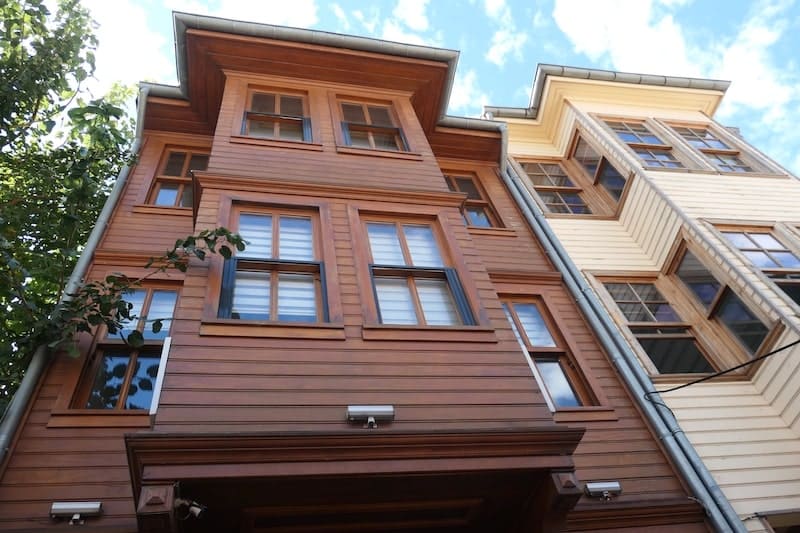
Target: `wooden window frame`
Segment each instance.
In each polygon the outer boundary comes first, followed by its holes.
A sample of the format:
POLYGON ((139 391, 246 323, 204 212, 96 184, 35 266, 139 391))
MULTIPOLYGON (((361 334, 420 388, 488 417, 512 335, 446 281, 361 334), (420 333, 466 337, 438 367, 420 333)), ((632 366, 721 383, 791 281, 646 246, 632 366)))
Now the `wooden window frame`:
POLYGON ((645 357, 639 359, 646 361, 645 366, 650 374, 674 377, 679 376, 694 376, 716 371, 721 367, 710 355, 691 320, 687 321, 676 303, 670 300, 663 293, 674 294, 669 285, 670 281, 666 279, 655 277, 603 277, 600 281, 606 294, 611 302, 615 305, 616 314, 627 327, 632 337, 636 339, 638 345, 645 357), (709 367, 708 372, 693 372, 679 373, 661 372, 640 340, 645 339, 667 340, 672 338, 677 339, 691 340, 709 367), (647 306, 651 301, 642 300, 638 293, 631 287, 631 291, 636 295, 639 301, 631 301, 643 306, 652 317, 653 321, 631 321, 626 315, 622 308, 621 304, 630 302, 616 299, 608 288, 611 284, 634 285, 651 285, 662 299, 656 302, 668 305, 673 313, 679 320, 673 321, 660 321, 647 306), (681 332, 669 333, 663 332, 642 332, 646 329, 685 330, 681 332))
MULTIPOLYGON (((164 149, 149 193, 147 196, 147 204, 153 206, 163 208, 192 209, 193 205, 181 205, 184 193, 186 189, 192 190, 192 180, 190 168, 191 161, 194 156, 203 156, 210 157, 210 151, 207 149, 168 146, 164 149), (170 205, 156 203, 161 188, 164 183, 177 184, 178 188, 175 202, 170 205), (184 153, 184 162, 179 176, 165 175, 164 173, 172 153, 184 153)), ((204 169, 193 169, 196 170, 206 170, 204 169)))
POLYGON ((548 406, 552 412, 580 409, 596 405, 596 399, 583 378, 573 355, 546 304, 543 298, 532 296, 501 296, 500 301, 520 344, 525 352, 531 369, 537 381, 548 406), (576 406, 562 406, 556 405, 547 383, 537 365, 537 361, 550 362, 557 362, 575 397, 580 404, 576 406), (514 304, 531 304, 536 307, 555 346, 551 347, 534 345, 521 322, 514 304))
POLYGON ((271 257, 256 257, 247 254, 247 249, 225 260, 222 272, 220 292, 216 318, 238 321, 291 325, 311 326, 329 323, 329 308, 327 298, 327 286, 324 261, 322 257, 321 231, 319 212, 311 208, 277 207, 267 206, 237 205, 232 208, 232 225, 238 232, 239 216, 243 214, 268 215, 272 217, 271 239, 272 253, 271 257), (312 274, 314 282, 316 310, 316 321, 294 321, 280 320, 278 310, 279 297, 278 280, 279 274, 312 274), (238 271, 270 273, 270 295, 269 318, 260 318, 256 319, 232 317, 233 307, 233 294, 235 287, 236 275, 238 271), (312 249, 314 260, 309 261, 297 260, 283 260, 276 257, 280 244, 280 217, 310 218, 311 226, 312 249))
POLYGON ((241 135, 249 138, 273 141, 293 142, 312 143, 314 139, 309 111, 308 95, 304 92, 273 88, 255 87, 249 87, 247 91, 246 102, 241 125, 241 135), (277 112, 270 113, 251 111, 253 99, 256 94, 266 94, 273 95, 277 112), (289 115, 280 113, 281 101, 282 96, 292 97, 301 99, 303 111, 302 115, 289 115), (250 126, 251 120, 273 124, 273 136, 263 136, 250 134, 250 126), (280 137, 280 125, 289 124, 299 124, 302 132, 302 139, 280 137))
POLYGON ((579 129, 575 135, 570 152, 569 160, 575 164, 582 174, 588 178, 593 188, 601 194, 606 200, 607 206, 615 208, 622 204, 626 192, 631 181, 631 176, 619 171, 617 168, 602 151, 597 149, 583 134, 579 129), (610 188, 603 183, 604 171, 610 167, 624 182, 623 186, 618 197, 613 194, 610 188), (581 162, 577 154, 582 140, 587 147, 593 151, 599 160, 593 172, 590 172, 585 163, 581 162))
POLYGON ((503 227, 497 214, 491 203, 485 190, 478 177, 474 173, 453 171, 442 171, 450 191, 468 194, 468 191, 462 191, 459 186, 457 180, 462 179, 470 180, 480 198, 470 198, 468 195, 461 207, 462 217, 468 227, 475 228, 499 228, 503 227), (474 208, 482 210, 489 222, 489 226, 484 226, 471 224, 468 212, 468 208, 474 208))
POLYGON ((701 155, 704 162, 717 172, 725 174, 734 174, 738 175, 764 172, 763 165, 756 162, 735 143, 726 136, 719 133, 718 129, 711 124, 687 123, 677 123, 667 122, 666 124, 675 135, 692 151, 701 155), (702 133, 709 133, 713 138, 709 140, 715 141, 723 145, 722 147, 712 146, 704 139, 702 133), (720 157, 732 157, 736 159, 737 163, 724 162, 720 165, 720 157), (692 143, 693 140, 706 146, 698 146, 692 143))
POLYGON ((649 170, 687 170, 687 166, 675 153, 674 147, 663 140, 663 136, 654 131, 652 127, 642 119, 604 117, 599 119, 604 127, 613 134, 615 138, 625 144, 641 163, 643 167, 649 170), (658 153, 667 156, 666 160, 673 164, 664 164, 664 159, 658 157, 658 153), (648 136, 657 139, 657 143, 646 141, 648 136), (625 135, 635 137, 635 140, 626 140, 625 135))
MULTIPOLYGON (((120 337, 110 337, 106 326, 101 326, 96 333, 89 359, 82 372, 71 405, 71 409, 81 410, 85 413, 94 413, 103 414, 151 411, 160 394, 160 382, 163 376, 166 354, 171 338, 167 330, 163 338, 151 339, 145 337, 143 346, 134 348, 120 337), (128 362, 117 402, 114 408, 87 407, 87 404, 105 353, 114 351, 127 352, 128 362), (145 353, 158 353, 159 361, 158 375, 155 380, 150 406, 146 409, 129 409, 125 408, 139 355, 145 353)), ((134 290, 146 290, 139 316, 133 329, 144 333, 149 319, 148 315, 155 291, 169 291, 175 293, 175 303, 172 314, 169 318, 171 329, 175 319, 175 311, 179 306, 181 294, 180 287, 170 284, 150 284, 134 290)))
POLYGON ((368 259, 368 268, 375 307, 377 323, 382 326, 425 328, 435 327, 458 328, 477 325, 476 319, 463 287, 457 270, 452 265, 448 251, 444 245, 436 223, 426 218, 410 218, 382 215, 362 215, 360 219, 362 225, 361 229, 366 240, 366 252, 368 259), (408 284, 417 323, 412 325, 382 322, 378 294, 375 282, 376 277, 406 279, 408 284), (427 324, 416 288, 415 279, 432 279, 445 279, 456 312, 459 316, 460 323, 443 326, 427 324), (397 235, 406 265, 386 265, 374 263, 373 255, 369 241, 368 223, 391 224, 395 226, 397 235), (443 266, 439 267, 418 267, 410 264, 411 256, 403 229, 403 225, 424 226, 431 228, 443 266))
POLYGON ((544 208, 548 212, 553 214, 576 215, 591 215, 595 213, 591 205, 591 201, 586 199, 586 193, 580 185, 580 181, 575 179, 569 172, 562 162, 541 160, 524 160, 519 162, 521 168, 526 173, 544 208), (551 175, 542 165, 555 165, 559 167, 562 173, 569 181, 570 185, 556 185, 553 180, 551 175), (537 185, 528 170, 527 165, 535 165, 539 166, 539 171, 534 174, 543 176, 553 185, 537 185), (554 204, 546 202, 541 196, 543 193, 556 195, 561 200, 561 204, 554 204), (581 200, 582 204, 572 204, 563 200, 563 194, 575 194, 581 200), (577 212, 570 208, 575 205, 581 205, 586 208, 587 212, 577 212), (551 208, 550 205, 563 205, 568 211, 556 211, 551 208))
POLYGON ((336 106, 340 121, 341 140, 344 146, 354 149, 369 150, 380 152, 397 153, 406 153, 411 151, 410 147, 396 112, 394 103, 347 97, 337 97, 336 106), (376 107, 385 108, 393 126, 373 125, 368 107, 376 107), (363 115, 367 121, 362 123, 345 121, 344 104, 358 106, 362 108, 363 115), (394 136, 397 150, 377 147, 374 138, 376 133, 390 134, 394 136), (357 131, 366 133, 369 147, 353 146, 351 133, 357 131))

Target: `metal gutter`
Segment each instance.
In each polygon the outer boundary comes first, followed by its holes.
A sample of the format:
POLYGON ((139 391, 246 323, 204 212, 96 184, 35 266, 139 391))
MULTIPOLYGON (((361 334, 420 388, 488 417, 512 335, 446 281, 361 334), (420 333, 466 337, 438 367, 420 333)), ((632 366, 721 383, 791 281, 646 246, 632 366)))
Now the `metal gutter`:
POLYGON ((565 283, 623 379, 630 389, 633 397, 652 426, 662 444, 698 501, 704 506, 710 521, 721 532, 731 532, 746 533, 746 528, 680 428, 673 414, 661 400, 651 381, 639 364, 635 355, 600 302, 596 295, 558 240, 529 191, 516 172, 510 164, 502 178, 549 257, 564 276, 565 283))
POLYGON ((725 92, 730 85, 730 81, 699 78, 679 77, 631 73, 596 69, 591 69, 549 64, 538 64, 529 105, 527 108, 494 106, 484 106, 484 113, 491 117, 516 118, 525 118, 536 119, 538 115, 547 78, 552 76, 576 79, 582 79, 653 86, 713 90, 725 92))
MULTIPOLYGON (((0 465, 4 462, 12 442, 50 358, 50 354, 46 346, 42 345, 37 348, 29 364, 19 388, 12 399, 0 423, 0 465)), ((130 165, 125 165, 121 170, 82 252, 66 284, 60 302, 71 300, 70 295, 79 289, 98 245, 124 188, 130 169, 130 165)), ((137 155, 141 145, 145 111, 149 89, 144 83, 139 90, 136 131, 131 150, 133 155, 137 155)))

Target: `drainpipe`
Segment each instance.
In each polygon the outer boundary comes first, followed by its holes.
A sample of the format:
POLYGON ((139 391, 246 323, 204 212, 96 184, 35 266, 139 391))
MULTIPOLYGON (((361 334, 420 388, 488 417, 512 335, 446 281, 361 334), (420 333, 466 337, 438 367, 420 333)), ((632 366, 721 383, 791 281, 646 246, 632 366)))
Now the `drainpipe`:
POLYGON ((683 433, 670 410, 662 405, 657 405, 661 400, 649 378, 639 364, 636 357, 569 256, 555 235, 521 179, 509 164, 508 170, 502 178, 546 252, 558 269, 563 273, 566 284, 620 374, 629 387, 637 402, 692 492, 704 506, 710 521, 721 532, 735 532, 746 533, 746 528, 683 433), (654 401, 647 401, 648 395, 654 401))
MULTIPOLYGON (((49 350, 43 345, 36 349, 18 389, 11 401, 0 423, 0 464, 3 464, 17 430, 49 361, 49 350)), ((71 294, 79 289, 95 251, 106 228, 124 187, 131 167, 126 164, 121 170, 82 252, 66 284, 61 298, 62 302, 69 300, 71 294)), ((145 110, 149 87, 143 86, 139 90, 137 121, 135 137, 131 148, 132 154, 137 155, 141 145, 145 110)))

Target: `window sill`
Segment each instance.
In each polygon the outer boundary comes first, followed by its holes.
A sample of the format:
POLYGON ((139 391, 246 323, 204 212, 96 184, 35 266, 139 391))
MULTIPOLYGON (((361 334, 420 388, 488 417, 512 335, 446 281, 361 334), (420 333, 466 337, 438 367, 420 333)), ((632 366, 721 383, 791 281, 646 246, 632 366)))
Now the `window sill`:
POLYGON ((496 343, 497 339, 493 328, 481 326, 411 326, 376 324, 365 324, 362 328, 362 338, 366 340, 402 340, 456 342, 491 342, 496 343))
POLYGON ((298 141, 288 140, 259 138, 237 135, 233 135, 229 138, 231 143, 246 144, 261 146, 266 146, 293 149, 316 151, 323 152, 323 145, 320 143, 316 143, 304 141, 298 141))
POLYGON ((135 204, 132 210, 135 213, 152 214, 178 216, 191 216, 192 212, 192 207, 183 207, 161 206, 150 204, 135 204))
POLYGON ((337 146, 336 149, 337 153, 360 155, 391 158, 419 161, 423 160, 422 154, 415 152, 405 152, 365 148, 360 148, 345 146, 337 146))
POLYGON ((579 214, 557 213, 553 213, 545 212, 544 214, 546 218, 559 219, 573 219, 596 220, 618 220, 618 215, 596 214, 579 214))
POLYGON ((152 423, 149 413, 143 410, 112 410, 90 409, 68 409, 66 410, 53 410, 47 424, 47 428, 94 427, 101 427, 105 428, 114 427, 124 428, 151 427, 152 423))
POLYGON ((345 339, 344 325, 339 323, 301 323, 230 319, 219 318, 217 319, 208 319, 201 322, 199 334, 203 336, 229 336, 275 338, 330 339, 345 339))
POLYGON ((516 231, 512 229, 508 228, 496 227, 491 227, 469 226, 468 224, 467 228, 470 234, 475 235, 500 236, 507 237, 516 237, 516 231))
POLYGON ((605 406, 586 406, 582 407, 562 408, 556 411, 553 415, 556 422, 563 423, 582 422, 605 421, 617 421, 618 417, 613 407, 605 406))

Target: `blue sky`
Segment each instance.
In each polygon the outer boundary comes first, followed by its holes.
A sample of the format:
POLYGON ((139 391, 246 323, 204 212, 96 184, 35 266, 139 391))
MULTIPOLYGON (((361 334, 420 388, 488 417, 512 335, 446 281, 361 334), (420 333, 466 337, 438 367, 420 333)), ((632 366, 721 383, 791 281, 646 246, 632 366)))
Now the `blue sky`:
POLYGON ((800 27, 800 5, 792 0, 376 0, 369 2, 345 0, 213 0, 83 0, 99 25, 98 67, 93 91, 100 93, 114 81, 133 83, 142 80, 176 83, 171 10, 176 10, 250 21, 294 26, 455 49, 461 52, 449 109, 450 115, 479 116, 483 105, 527 106, 537 62, 654 74, 717 78, 733 82, 716 117, 722 124, 740 127, 745 138, 793 172, 800 175, 800 27))

